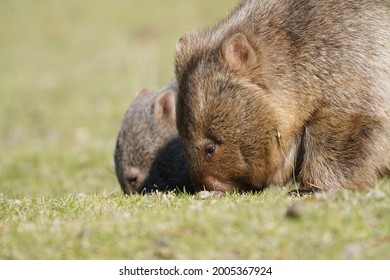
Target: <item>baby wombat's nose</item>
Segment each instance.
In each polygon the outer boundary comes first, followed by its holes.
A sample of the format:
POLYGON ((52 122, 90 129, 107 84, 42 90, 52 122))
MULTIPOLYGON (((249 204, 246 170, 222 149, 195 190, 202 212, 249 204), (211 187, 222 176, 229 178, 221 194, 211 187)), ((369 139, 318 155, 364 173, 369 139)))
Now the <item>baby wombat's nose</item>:
POLYGON ((125 193, 128 194, 139 191, 139 189, 142 184, 144 180, 144 177, 141 171, 136 168, 131 168, 127 173, 125 177, 125 181, 126 187, 125 193))

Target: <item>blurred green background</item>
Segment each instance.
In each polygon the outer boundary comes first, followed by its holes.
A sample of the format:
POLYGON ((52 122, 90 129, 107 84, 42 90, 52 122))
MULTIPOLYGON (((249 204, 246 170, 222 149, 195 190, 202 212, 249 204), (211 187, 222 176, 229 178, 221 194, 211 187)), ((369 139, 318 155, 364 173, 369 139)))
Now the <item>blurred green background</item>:
POLYGON ((17 0, 0 0, 0 194, 7 197, 54 195, 76 192, 89 193, 119 191, 113 167, 113 155, 114 145, 122 118, 135 93, 142 88, 157 89, 166 83, 174 74, 173 60, 176 41, 184 33, 193 29, 199 29, 214 22, 231 10, 237 1, 175 0, 160 1, 154 0, 122 0, 104 1, 100 0, 62 1, 41 0, 37 1, 17 0))

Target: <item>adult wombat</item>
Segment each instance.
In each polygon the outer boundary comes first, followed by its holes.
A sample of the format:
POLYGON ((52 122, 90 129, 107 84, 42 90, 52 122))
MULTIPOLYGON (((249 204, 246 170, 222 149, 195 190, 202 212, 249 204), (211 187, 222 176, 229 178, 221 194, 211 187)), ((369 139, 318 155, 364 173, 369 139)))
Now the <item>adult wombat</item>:
POLYGON ((135 192, 149 192, 153 190, 160 190, 162 191, 174 189, 185 190, 191 193, 191 186, 188 174, 185 165, 184 153, 179 139, 177 133, 175 121, 175 109, 177 89, 177 85, 176 80, 172 80, 161 89, 155 92, 150 92, 146 90, 139 92, 127 110, 118 135, 114 156, 116 176, 125 195, 135 192))
POLYGON ((248 0, 240 3, 229 16, 212 27, 200 32, 189 33, 180 39, 177 46, 176 63, 176 74, 179 86, 177 109, 177 126, 184 148, 190 175, 196 189, 227 191, 234 189, 243 190, 260 190, 271 184, 284 185, 292 180, 299 182, 301 190, 326 190, 338 188, 362 189, 373 185, 378 176, 390 171, 390 0, 357 0, 353 1, 333 0, 248 0))

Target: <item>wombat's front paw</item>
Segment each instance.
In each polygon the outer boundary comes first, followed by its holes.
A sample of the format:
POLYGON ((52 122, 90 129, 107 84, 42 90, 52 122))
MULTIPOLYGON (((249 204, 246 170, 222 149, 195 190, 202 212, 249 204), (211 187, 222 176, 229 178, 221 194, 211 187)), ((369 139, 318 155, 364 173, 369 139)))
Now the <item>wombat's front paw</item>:
POLYGON ((311 187, 302 187, 288 192, 289 195, 293 197, 297 197, 310 196, 323 191, 319 188, 311 187))

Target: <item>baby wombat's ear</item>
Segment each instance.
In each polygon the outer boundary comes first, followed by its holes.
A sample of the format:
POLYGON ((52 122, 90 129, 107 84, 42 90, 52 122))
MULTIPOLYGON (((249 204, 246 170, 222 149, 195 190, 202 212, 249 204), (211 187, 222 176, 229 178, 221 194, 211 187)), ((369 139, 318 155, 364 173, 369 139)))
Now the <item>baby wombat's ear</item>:
POLYGON ((170 125, 175 125, 175 121, 176 117, 175 113, 176 97, 175 93, 172 89, 167 89, 157 96, 157 97, 153 105, 153 113, 156 120, 165 124, 170 125))
POLYGON ((224 59, 228 65, 234 69, 238 70, 242 72, 246 72, 256 66, 257 62, 257 57, 256 53, 254 49, 249 42, 246 36, 242 33, 236 33, 225 40, 222 46, 222 50, 224 59))

